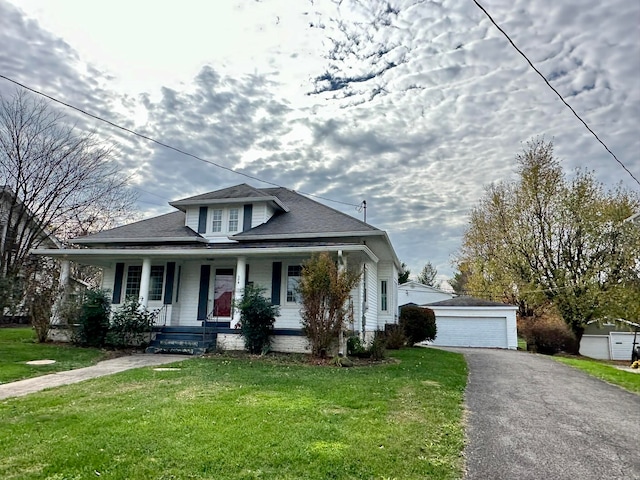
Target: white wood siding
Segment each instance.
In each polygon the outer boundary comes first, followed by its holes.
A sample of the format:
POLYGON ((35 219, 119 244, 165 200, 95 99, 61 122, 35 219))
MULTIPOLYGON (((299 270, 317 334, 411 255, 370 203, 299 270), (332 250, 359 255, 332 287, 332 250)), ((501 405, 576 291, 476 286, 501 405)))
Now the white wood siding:
POLYGON ((378 277, 376 264, 372 262, 366 262, 367 267, 366 270, 367 297, 367 309, 365 314, 366 318, 366 331, 375 331, 378 327, 378 323, 377 319, 378 315, 378 304, 379 300, 378 291, 378 277))
POLYGON ((112 265, 103 269, 101 288, 108 291, 110 295, 110 299, 112 297, 114 287, 115 275, 115 264, 112 265))
POLYGON ((191 229, 196 232, 198 231, 199 215, 199 207, 195 206, 191 206, 186 209, 185 220, 185 225, 191 229))
POLYGON ((377 302, 378 319, 377 328, 383 330, 386 323, 394 323, 395 317, 395 311, 394 292, 396 291, 397 275, 395 277, 395 284, 394 281, 394 273, 395 269, 392 262, 379 262, 377 268, 378 275, 377 286, 377 293, 378 297, 377 302), (387 282, 387 309, 384 311, 382 310, 381 285, 382 280, 387 282))
POLYGON ((267 205, 264 203, 254 203, 252 209, 252 216, 251 227, 254 228, 266 222, 268 218, 267 215, 267 205))

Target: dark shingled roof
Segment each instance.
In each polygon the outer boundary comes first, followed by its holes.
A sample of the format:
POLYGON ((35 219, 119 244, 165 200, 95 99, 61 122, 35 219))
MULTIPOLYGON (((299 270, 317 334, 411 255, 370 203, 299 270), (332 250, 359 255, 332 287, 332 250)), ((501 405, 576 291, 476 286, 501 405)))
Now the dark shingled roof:
POLYGON ((454 298, 430 303, 425 306, 467 306, 471 307, 476 306, 511 306, 507 304, 480 299, 468 296, 460 296, 454 298))
POLYGON ((289 212, 277 214, 266 223, 247 231, 236 234, 233 238, 241 241, 245 239, 249 240, 256 236, 269 235, 279 235, 286 236, 300 234, 316 234, 320 236, 325 233, 382 232, 378 229, 355 218, 319 203, 293 191, 283 188, 267 188, 260 190, 269 196, 275 196, 291 210, 289 212))
POLYGON ((228 199, 239 198, 257 198, 270 196, 270 194, 263 193, 261 190, 246 184, 240 184, 238 185, 215 191, 182 199, 170 203, 175 203, 210 200, 228 199))
MULTIPOLYGON (((244 198, 278 198, 280 202, 288 208, 288 212, 278 211, 269 221, 250 230, 236 234, 230 238, 243 243, 258 240, 263 236, 272 236, 282 241, 302 235, 316 235, 316 239, 323 238, 328 233, 341 233, 376 232, 383 233, 382 231, 351 216, 340 212, 285 188, 276 188, 256 189, 245 184, 185 199, 190 201, 201 200, 244 198)), ((185 226, 185 214, 182 210, 144 220, 91 235, 74 239, 76 243, 96 243, 122 240, 134 242, 137 240, 159 238, 169 238, 187 241, 202 238, 199 234, 185 226)))
POLYGON ((106 242, 116 239, 125 239, 133 241, 137 239, 160 238, 183 238, 187 241, 201 237, 196 232, 185 226, 185 213, 181 211, 177 211, 108 230, 84 237, 79 237, 73 240, 81 244, 84 239, 89 239, 93 241, 105 240, 106 242))

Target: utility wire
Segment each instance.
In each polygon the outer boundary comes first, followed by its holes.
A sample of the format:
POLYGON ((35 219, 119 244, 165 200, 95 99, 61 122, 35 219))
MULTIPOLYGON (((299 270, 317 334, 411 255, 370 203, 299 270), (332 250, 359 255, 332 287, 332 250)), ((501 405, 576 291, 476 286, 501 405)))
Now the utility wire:
MULTIPOLYGON (((67 103, 21 83, 4 75, 0 74, 0 78, 4 79, 38 95, 42 96, 73 110, 116 128, 161 146, 197 160, 245 177, 253 180, 271 185, 280 188, 287 188, 275 183, 261 179, 255 176, 235 170, 215 162, 198 156, 148 136, 140 133, 88 112, 80 108, 67 103)), ((310 193, 298 191, 298 193, 323 200, 358 208, 359 204, 350 203, 333 199, 310 193)))
POLYGON ((507 39, 514 48, 527 62, 530 66, 544 81, 547 85, 571 111, 573 114, 586 128, 607 151, 634 180, 640 186, 640 181, 634 175, 624 164, 607 146, 589 126, 576 112, 555 88, 550 83, 542 73, 535 67, 531 61, 516 45, 510 37, 496 22, 484 7, 476 0, 472 0, 478 7, 489 19, 494 25, 507 39))

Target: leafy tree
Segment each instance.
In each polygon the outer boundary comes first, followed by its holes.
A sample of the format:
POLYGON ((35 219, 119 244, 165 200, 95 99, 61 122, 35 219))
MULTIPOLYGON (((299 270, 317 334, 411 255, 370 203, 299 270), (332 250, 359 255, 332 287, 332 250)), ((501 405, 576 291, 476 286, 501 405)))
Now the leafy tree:
POLYGON ((439 284, 436 280, 437 274, 438 273, 436 267, 431 264, 431 262, 427 262, 420 273, 417 278, 418 282, 428 286, 434 287, 438 288, 439 284))
POLYGON ((408 269, 406 263, 402 262, 400 270, 398 273, 398 284, 403 284, 408 282, 409 281, 410 273, 410 269, 408 269))
POLYGON ((35 100, 24 91, 17 91, 12 97, 0 97, 0 216, 2 223, 0 230, 0 283, 10 289, 13 295, 0 295, 0 315, 4 309, 22 301, 24 290, 28 286, 22 284, 21 277, 30 250, 39 246, 50 235, 66 238, 84 233, 99 231, 127 217, 135 198, 127 186, 127 179, 120 172, 120 166, 112 160, 112 149, 102 144, 95 134, 82 132, 67 124, 63 115, 51 108, 47 102, 35 100))
POLYGON ((468 285, 469 279, 469 266, 463 262, 458 265, 458 271, 454 273, 453 278, 449 279, 448 282, 451 286, 456 294, 462 295, 470 293, 468 285))
POLYGON ((256 354, 265 353, 270 348, 270 337, 273 333, 273 327, 276 318, 279 314, 279 308, 273 305, 263 294, 265 289, 249 285, 245 289, 242 298, 237 304, 241 313, 240 324, 241 334, 244 338, 245 348, 251 353, 256 354))
POLYGON ((640 249, 640 228, 636 223, 624 221, 639 209, 640 202, 637 195, 619 188, 606 192, 589 171, 579 170, 571 180, 566 178, 558 160, 553 156, 553 143, 538 139, 528 143, 526 148, 516 157, 518 164, 518 180, 488 186, 485 195, 473 210, 459 259, 459 265, 468 269, 468 284, 471 290, 487 297, 506 300, 532 310, 551 304, 573 332, 579 344, 586 322, 605 317, 615 310, 623 316, 638 308, 634 290, 638 286, 640 249))
POLYGON ((301 302, 301 313, 303 330, 310 342, 313 355, 322 356, 328 352, 333 342, 338 341, 344 328, 347 309, 347 301, 352 290, 356 286, 361 273, 347 269, 340 269, 328 253, 323 252, 319 254, 314 254, 303 266, 298 286, 301 302))

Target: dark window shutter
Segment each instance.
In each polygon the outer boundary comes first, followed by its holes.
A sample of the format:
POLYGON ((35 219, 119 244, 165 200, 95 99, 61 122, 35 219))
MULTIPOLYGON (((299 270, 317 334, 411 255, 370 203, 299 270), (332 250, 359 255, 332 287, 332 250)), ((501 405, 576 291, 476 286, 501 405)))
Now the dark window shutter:
POLYGON ((207 307, 209 286, 211 269, 210 265, 201 265, 199 292, 198 303, 197 320, 205 320, 207 316, 207 307))
POLYGON ((252 215, 253 205, 251 204, 246 204, 245 206, 244 204, 243 226, 243 231, 246 231, 251 229, 252 219, 252 215))
POLYGON ((163 304, 172 304, 172 298, 174 282, 175 272, 175 266, 176 266, 175 262, 168 262, 167 265, 166 277, 165 286, 164 299, 163 304))
POLYGON ((206 231, 206 225, 207 219, 208 207, 200 207, 199 210, 198 232, 199 233, 205 233, 206 231))
POLYGON ((245 273, 245 286, 244 284, 245 288, 249 283, 250 265, 248 264, 246 264, 245 273))
POLYGON ((112 304, 120 304, 121 300, 122 286, 123 282, 124 270, 124 263, 116 263, 114 284, 112 298, 112 304))
POLYGON ((280 305, 281 288, 282 270, 282 262, 273 262, 272 267, 272 288, 271 303, 274 305, 280 305))

